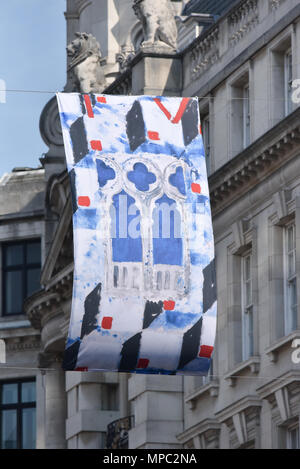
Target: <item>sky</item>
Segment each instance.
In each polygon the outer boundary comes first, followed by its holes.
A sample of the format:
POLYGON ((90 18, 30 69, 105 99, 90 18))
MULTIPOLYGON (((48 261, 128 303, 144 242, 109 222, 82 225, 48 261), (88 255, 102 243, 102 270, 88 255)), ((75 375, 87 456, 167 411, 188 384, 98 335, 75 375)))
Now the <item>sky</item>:
POLYGON ((49 149, 41 138, 39 130, 39 118, 44 106, 52 97, 54 93, 39 93, 11 92, 7 90, 30 90, 49 91, 53 92, 62 90, 66 81, 66 25, 64 14, 66 7, 66 0, 1 0, 0 31, 0 90, 5 82, 6 93, 0 92, 0 177, 5 173, 9 172, 15 167, 36 167, 40 166, 39 158, 49 149))

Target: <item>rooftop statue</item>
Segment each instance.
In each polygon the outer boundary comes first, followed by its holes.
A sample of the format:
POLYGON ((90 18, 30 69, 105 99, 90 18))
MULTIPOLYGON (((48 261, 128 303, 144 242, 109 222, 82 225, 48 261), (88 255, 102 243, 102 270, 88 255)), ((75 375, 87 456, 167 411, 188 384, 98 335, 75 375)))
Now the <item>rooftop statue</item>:
POLYGON ((154 47, 155 48, 163 46, 176 50, 177 32, 177 28, 175 20, 173 8, 170 0, 134 0, 133 7, 135 13, 142 23, 144 35, 144 40, 141 46, 142 49, 154 47))
POLYGON ((68 67, 68 72, 71 72, 73 76, 73 91, 85 93, 101 93, 106 86, 106 79, 101 64, 101 57, 100 46, 95 37, 90 34, 77 32, 75 34, 76 38, 67 46, 67 53, 71 60, 68 67))

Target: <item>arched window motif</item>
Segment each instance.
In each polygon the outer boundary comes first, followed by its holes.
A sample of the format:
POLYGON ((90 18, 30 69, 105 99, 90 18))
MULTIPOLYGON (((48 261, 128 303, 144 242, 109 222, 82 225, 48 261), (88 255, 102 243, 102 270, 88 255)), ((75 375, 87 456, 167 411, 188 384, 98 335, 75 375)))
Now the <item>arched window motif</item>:
POLYGON ((177 207, 176 201, 164 194, 164 195, 155 202, 155 207, 153 211, 153 264, 159 264, 176 265, 181 266, 183 262, 183 245, 182 240, 181 217, 177 207))
POLYGON ((112 258, 113 262, 142 262, 142 242, 140 230, 140 213, 135 204, 135 199, 123 190, 121 192, 113 196, 113 209, 112 226, 111 230, 112 234, 112 258))

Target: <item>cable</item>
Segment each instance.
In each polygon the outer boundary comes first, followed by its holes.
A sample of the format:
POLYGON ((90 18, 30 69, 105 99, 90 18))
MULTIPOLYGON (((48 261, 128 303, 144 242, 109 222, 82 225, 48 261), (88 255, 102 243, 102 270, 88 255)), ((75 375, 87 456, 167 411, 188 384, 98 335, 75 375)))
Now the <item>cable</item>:
MULTIPOLYGON (((228 103, 229 101, 240 100, 246 100, 250 102, 259 101, 268 101, 277 102, 275 101, 285 102, 286 100, 284 97, 280 98, 271 98, 273 99, 265 98, 252 98, 236 97, 232 97, 227 100, 218 100, 219 103, 223 102, 228 103)), ((63 93, 63 91, 59 91, 39 90, 33 90, 13 89, 0 89, 0 93, 6 92, 17 93, 29 93, 46 94, 50 94, 63 93)), ((198 96, 196 95, 192 97, 196 97, 199 99, 215 100, 219 98, 212 96, 208 95, 204 96, 198 96)), ((102 94, 100 93, 95 93, 98 94, 102 94)), ((1 103, 4 104, 6 103, 1 103)))

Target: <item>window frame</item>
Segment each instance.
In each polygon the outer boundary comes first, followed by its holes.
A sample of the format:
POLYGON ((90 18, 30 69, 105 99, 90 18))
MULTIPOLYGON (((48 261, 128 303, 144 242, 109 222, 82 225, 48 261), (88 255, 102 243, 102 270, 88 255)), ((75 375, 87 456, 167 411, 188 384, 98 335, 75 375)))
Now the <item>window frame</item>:
POLYGON ((285 110, 285 117, 289 115, 292 111, 293 109, 293 105, 292 101, 291 96, 293 92, 292 81, 293 83, 293 60, 292 49, 290 46, 284 53, 284 89, 285 107, 284 112, 285 110))
POLYGON ((16 410, 17 418, 17 448, 14 449, 22 449, 22 425, 23 415, 22 410, 30 408, 36 408, 36 400, 30 402, 22 403, 22 383, 34 382, 36 387, 36 377, 29 377, 25 378, 6 380, 0 381, 0 449, 7 449, 2 447, 2 410, 16 410), (18 386, 17 390, 18 394, 18 402, 10 404, 2 404, 2 386, 8 384, 17 384, 18 386))
POLYGON ((285 226, 284 233, 283 241, 284 245, 283 247, 284 259, 284 334, 285 336, 297 329, 297 282, 296 259, 296 225, 294 221, 285 226), (290 304, 289 286, 295 281, 296 303, 293 305, 290 304), (290 251, 288 245, 289 241, 289 231, 292 227, 293 231, 293 249, 290 251), (289 272, 289 257, 292 253, 293 256, 294 270, 290 276, 289 272), (292 311, 293 308, 296 308, 295 312, 292 311), (293 324, 295 320, 296 320, 296 324, 293 324))
POLYGON ((242 90, 243 96, 243 147, 244 149, 248 147, 250 145, 251 141, 251 118, 250 97, 250 87, 249 80, 243 87, 243 92, 242 90))
POLYGON ((297 422, 290 426, 286 429, 286 448, 289 449, 300 449, 300 432, 299 423, 297 422), (294 431, 296 430, 297 446, 296 448, 292 448, 292 432, 294 431))
POLYGON ((241 256, 241 298, 242 320, 242 360, 245 361, 249 359, 253 355, 254 349, 254 331, 253 300, 253 257, 252 250, 249 250, 241 256), (247 258, 250 258, 250 266, 249 270, 250 274, 249 278, 245 279, 245 264, 247 258), (246 294, 247 283, 250 283, 250 304, 247 300, 247 292, 246 294), (252 332, 250 329, 250 316, 252 323, 252 332))
POLYGON ((205 152, 205 157, 207 169, 207 174, 210 175, 211 173, 211 153, 210 132, 210 116, 208 111, 203 117, 201 121, 202 133, 204 150, 205 152))
POLYGON ((1 303, 3 317, 9 317, 16 316, 24 314, 23 310, 19 312, 13 313, 6 313, 6 292, 7 272, 20 271, 22 272, 22 288, 23 302, 27 296, 27 270, 37 268, 41 269, 41 238, 31 238, 27 239, 9 241, 1 243, 2 261, 2 305, 1 303), (13 266, 6 266, 6 247, 16 246, 20 246, 21 244, 23 253, 22 251, 23 260, 22 264, 13 266), (40 262, 38 263, 34 262, 30 263, 27 262, 27 253, 26 246, 31 243, 39 243, 40 247, 40 262))

